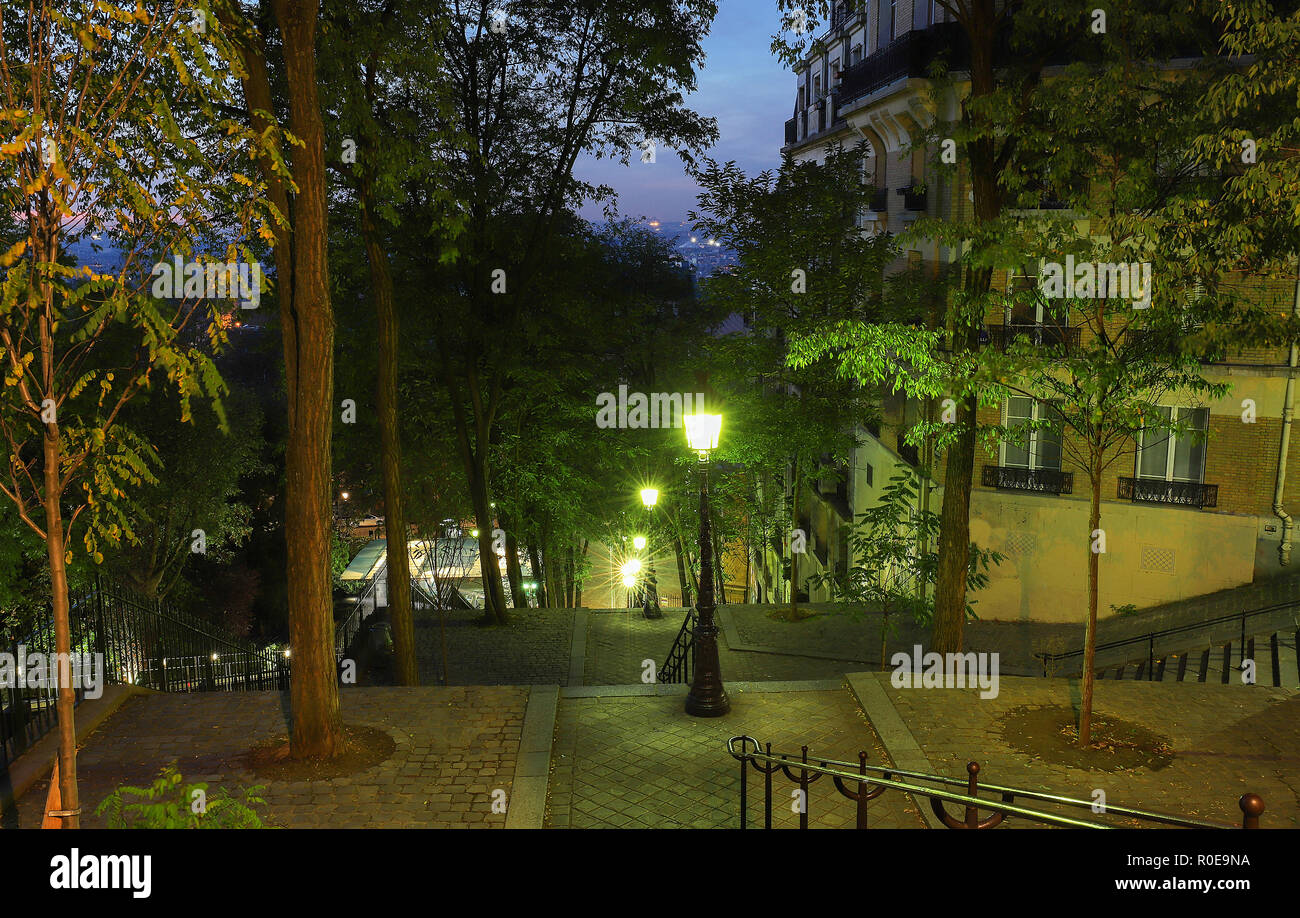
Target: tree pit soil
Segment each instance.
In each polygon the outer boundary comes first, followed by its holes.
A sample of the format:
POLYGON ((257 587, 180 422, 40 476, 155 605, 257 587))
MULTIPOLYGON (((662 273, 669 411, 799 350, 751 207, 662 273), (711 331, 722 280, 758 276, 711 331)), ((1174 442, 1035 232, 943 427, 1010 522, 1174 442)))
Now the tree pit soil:
POLYGON ((1172 740, 1146 727, 1109 714, 1093 711, 1089 749, 1083 749, 1078 745, 1077 715, 1071 707, 1024 705, 1008 711, 1000 720, 1002 738, 1007 746, 1037 761, 1084 770, 1110 773, 1143 769, 1159 771, 1175 759, 1172 740))
POLYGON ((343 739, 341 753, 329 759, 291 759, 288 737, 280 737, 258 744, 240 757, 242 766, 261 780, 280 782, 326 780, 360 774, 391 758, 396 748, 396 743, 388 733, 375 727, 346 724, 343 728, 343 739))

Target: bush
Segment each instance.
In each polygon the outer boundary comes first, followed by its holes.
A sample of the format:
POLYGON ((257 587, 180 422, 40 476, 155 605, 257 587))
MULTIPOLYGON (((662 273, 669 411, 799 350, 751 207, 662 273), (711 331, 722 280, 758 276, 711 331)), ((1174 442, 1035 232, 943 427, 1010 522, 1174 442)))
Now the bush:
POLYGON ((174 761, 162 769, 157 779, 148 787, 120 786, 96 807, 96 815, 106 817, 109 828, 173 829, 178 828, 264 828, 262 818, 253 807, 267 805, 260 795, 265 789, 264 784, 243 789, 240 799, 219 788, 210 794, 206 783, 185 784, 174 761))

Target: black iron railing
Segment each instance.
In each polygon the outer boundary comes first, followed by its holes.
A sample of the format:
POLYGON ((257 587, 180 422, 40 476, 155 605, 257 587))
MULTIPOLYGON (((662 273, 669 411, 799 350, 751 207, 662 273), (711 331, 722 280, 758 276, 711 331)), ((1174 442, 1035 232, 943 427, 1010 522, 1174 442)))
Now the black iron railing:
MULTIPOLYGON (((740 764, 740 829, 748 828, 748 786, 750 769, 764 776, 764 828, 772 828, 773 778, 778 772, 798 787, 799 829, 809 828, 810 788, 815 782, 828 775, 838 794, 856 804, 856 829, 868 829, 868 802, 891 789, 928 799, 933 812, 944 826, 955 829, 989 829, 999 825, 1010 816, 1048 825, 1095 829, 1124 827, 1016 805, 1016 799, 1095 812, 1095 801, 1013 787, 978 783, 979 764, 968 762, 966 780, 866 764, 867 752, 860 752, 857 764, 827 759, 809 760, 808 747, 803 746, 799 755, 772 752, 770 744, 761 744, 752 737, 741 735, 728 739, 727 750, 740 764), (965 809, 961 819, 948 814, 945 803, 956 803, 965 809), (981 789, 999 796, 997 800, 977 797, 981 789), (981 820, 978 812, 982 810, 991 812, 981 820), (965 793, 949 788, 964 788, 965 793)), ((1235 828, 1225 824, 1108 804, 1104 815, 1114 819, 1187 828, 1210 829, 1235 828)), ((1241 828, 1256 829, 1265 804, 1257 794, 1245 793, 1237 801, 1243 815, 1241 828)))
POLYGON ((667 684, 691 684, 695 670, 696 654, 695 632, 697 617, 694 609, 688 609, 685 618, 666 659, 658 674, 658 681, 667 684))
POLYGON ((1007 324, 986 326, 987 343, 991 346, 1004 351, 1014 342, 1048 348, 1060 348, 1071 349, 1080 347, 1082 327, 1051 325, 1011 323, 1007 324))
POLYGON ((915 183, 898 189, 896 193, 904 198, 904 209, 909 212, 922 212, 926 211, 927 192, 915 183))
POLYGON ((335 634, 335 646, 336 660, 340 663, 348 654, 365 620, 376 611, 376 595, 377 586, 381 579, 386 582, 386 564, 379 569, 355 598, 351 612, 344 620, 336 625, 335 634))
POLYGON ((888 203, 888 188, 877 188, 873 193, 870 204, 871 211, 878 214, 882 214, 887 213, 888 203))
MULTIPOLYGON (((1288 601, 1096 644, 1094 654, 1119 649, 1145 647, 1145 659, 1138 662, 1135 679, 1163 682, 1168 662, 1176 660, 1176 681, 1185 681, 1191 653, 1166 650, 1172 637, 1175 648, 1203 642, 1206 646, 1201 650, 1197 681, 1206 682, 1213 644, 1222 642, 1219 648, 1222 654, 1221 681, 1228 684, 1233 667, 1232 641, 1221 642, 1226 626, 1236 625, 1239 637, 1238 669, 1248 660, 1255 660, 1255 638, 1247 636, 1248 620, 1257 616, 1294 610, 1297 606, 1296 601, 1288 601), (1200 641, 1191 642, 1187 639, 1201 631, 1200 641)), ((1057 653, 1035 653, 1042 665, 1044 675, 1058 671, 1062 662, 1082 658, 1086 650, 1080 649, 1057 653)), ((1282 686, 1279 633, 1275 632, 1269 637, 1272 686, 1282 686)), ((1300 680, 1300 630, 1293 635, 1297 648, 1297 679, 1300 680)), ((1121 678, 1136 655, 1132 655, 1126 663, 1119 664, 1115 678, 1121 678)), ((1114 662, 1096 669, 1099 675, 1118 666, 1114 662)))
POLYGON ((959 61, 964 43, 960 27, 955 24, 938 24, 928 29, 907 32, 894 41, 859 62, 841 71, 840 94, 845 102, 870 94, 902 78, 928 76, 930 64, 941 54, 952 51, 952 61, 959 61))
MULTIPOLYGON (((85 677, 103 678, 98 687, 108 684, 131 684, 166 692, 287 689, 290 661, 283 654, 258 647, 249 641, 219 632, 218 628, 165 602, 144 597, 101 578, 89 586, 70 594, 70 651, 88 664, 73 671, 78 678, 77 702, 85 696, 85 677)), ((13 686, 0 685, 0 774, 7 770, 8 763, 56 725, 57 682, 48 679, 35 686, 29 675, 13 686)), ((0 636, 0 648, 11 654, 25 671, 36 653, 48 660, 55 652, 54 618, 48 610, 35 624, 19 633, 0 636)))
POLYGON ((1049 469, 1032 469, 1017 467, 985 465, 983 469, 982 485, 1003 490, 1013 490, 1057 494, 1071 494, 1073 489, 1073 477, 1072 473, 1049 469))
POLYGON ((1117 498, 1137 502, 1148 502, 1200 508, 1212 508, 1217 506, 1218 485, 1212 484, 1123 477, 1119 477, 1117 498))

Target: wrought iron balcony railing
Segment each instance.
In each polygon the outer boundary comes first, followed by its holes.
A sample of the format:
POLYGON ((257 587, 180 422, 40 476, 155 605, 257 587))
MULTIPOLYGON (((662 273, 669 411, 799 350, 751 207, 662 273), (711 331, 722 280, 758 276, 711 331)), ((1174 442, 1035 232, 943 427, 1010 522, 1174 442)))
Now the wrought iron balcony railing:
POLYGON ((1014 341, 1045 347, 1062 347, 1066 349, 1077 348, 1081 341, 1081 328, 1055 325, 1023 324, 1014 323, 1008 324, 987 326, 987 337, 981 332, 981 343, 985 343, 1004 351, 1014 341))
POLYGON ((1218 485, 1195 482, 1169 481, 1159 479, 1149 479, 1121 477, 1118 483, 1118 498, 1140 502, 1150 502, 1202 508, 1217 506, 1218 485))
POLYGON ((841 72, 840 93, 845 102, 867 95, 897 80, 907 77, 922 77, 928 75, 930 65, 943 51, 951 51, 960 57, 964 42, 960 28, 954 22, 936 25, 924 30, 907 32, 891 43, 841 72))
POLYGON ((1017 467, 984 465, 982 485, 1003 490, 1014 490, 1056 494, 1073 494, 1073 477, 1072 473, 1049 469, 1033 469, 1017 467))
POLYGON ((923 190, 917 190, 917 184, 913 184, 897 189, 897 194, 904 198, 904 210, 911 212, 922 212, 926 211, 927 192, 923 190))

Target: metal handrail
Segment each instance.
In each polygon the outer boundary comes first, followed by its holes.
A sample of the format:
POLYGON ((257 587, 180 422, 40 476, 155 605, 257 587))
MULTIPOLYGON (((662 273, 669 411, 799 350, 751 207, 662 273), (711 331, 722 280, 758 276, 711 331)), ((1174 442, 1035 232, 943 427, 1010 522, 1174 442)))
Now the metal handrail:
MULTIPOLYGON (((1016 797, 1073 807, 1093 809, 1096 802, 1026 789, 978 782, 979 763, 967 763, 968 781, 902 769, 866 765, 866 752, 860 752, 858 764, 826 759, 808 760, 808 747, 804 746, 798 759, 789 753, 772 753, 768 743, 764 752, 754 737, 739 735, 727 740, 727 752, 741 764, 741 828, 747 828, 747 769, 751 765, 768 778, 765 783, 766 827, 771 828, 771 775, 779 770, 805 790, 800 828, 807 828, 807 786, 823 775, 831 776, 840 794, 858 802, 858 828, 866 828, 866 802, 889 788, 928 798, 937 817, 949 828, 994 828, 1007 815, 1019 816, 1039 822, 1074 828, 1108 829, 1117 827, 1014 805, 1016 797), (893 780, 896 776, 948 786, 967 786, 965 794, 893 780), (966 820, 958 821, 944 810, 943 802, 960 803, 966 808, 966 820), (977 797, 980 789, 1000 794, 1000 802, 977 797), (981 822, 977 819, 976 810, 991 810, 995 814, 981 822), (859 785, 855 793, 844 786, 849 782, 859 785), (753 743, 753 752, 746 749, 746 743, 753 743), (857 772, 843 770, 857 767, 857 772)), ((1104 814, 1187 828, 1235 828, 1226 824, 1106 804, 1104 814)), ((1237 801, 1243 814, 1243 828, 1256 828, 1265 804, 1256 794, 1246 793, 1237 801)))
MULTIPOLYGON (((1287 601, 1255 609, 1232 613, 1214 618, 1141 634, 1130 638, 1118 639, 1095 645, 1094 651, 1110 650, 1133 644, 1150 644, 1156 639, 1212 627, 1218 625, 1241 621, 1244 630, 1245 621, 1248 617, 1286 610, 1300 605, 1300 601, 1287 601)), ((1085 649, 1081 649, 1056 653, 1039 652, 1034 655, 1042 660, 1046 669, 1048 661, 1055 662, 1085 654, 1085 649)))

